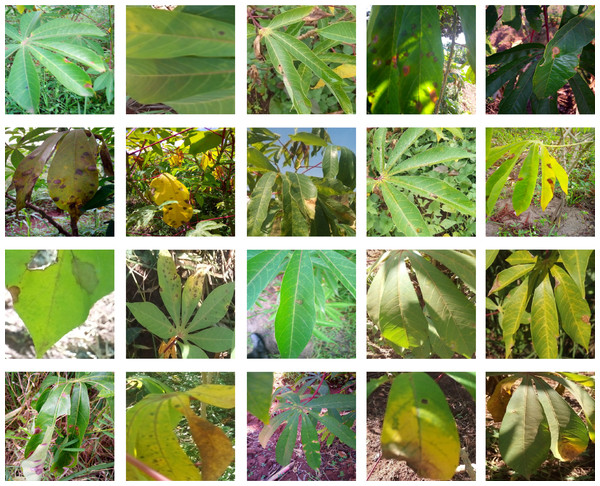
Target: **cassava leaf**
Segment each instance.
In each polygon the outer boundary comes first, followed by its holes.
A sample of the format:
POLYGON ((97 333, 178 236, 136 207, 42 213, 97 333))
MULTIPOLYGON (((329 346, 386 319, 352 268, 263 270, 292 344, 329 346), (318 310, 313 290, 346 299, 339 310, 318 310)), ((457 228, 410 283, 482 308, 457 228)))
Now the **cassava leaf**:
POLYGON ((435 480, 448 480, 452 478, 459 461, 460 444, 456 425, 443 393, 437 384, 426 373, 402 373, 394 379, 389 395, 381 435, 381 443, 384 456, 403 460, 421 476, 435 480))
MULTIPOLYGON (((202 329, 217 324, 226 314, 234 294, 235 285, 232 281, 215 288, 205 299, 190 323, 185 328, 188 333, 202 329)), ((219 331, 223 336, 230 329, 219 331)), ((210 351, 210 348, 203 346, 202 347, 210 351)), ((199 336, 197 333, 195 336, 199 336)))
POLYGON ((286 268, 281 286, 280 303, 275 319, 275 337, 282 358, 297 358, 309 342, 316 319, 314 291, 315 285, 309 251, 295 250, 286 268))
POLYGON ((251 195, 248 205, 248 236, 259 236, 263 235, 262 226, 268 214, 268 209, 273 196, 272 192, 277 176, 277 172, 267 172, 259 179, 251 195))
POLYGON ((525 312, 531 296, 529 289, 529 276, 526 276, 519 286, 515 289, 511 290, 506 299, 503 306, 504 312, 502 316, 501 324, 505 349, 505 356, 507 359, 510 355, 515 341, 514 337, 521 324, 522 318, 525 312))
POLYGON ((450 147, 446 145, 440 145, 424 151, 410 158, 404 160, 388 170, 387 175, 390 177, 396 174, 419 168, 427 167, 432 165, 441 164, 466 158, 473 159, 476 155, 463 148, 457 147, 450 147))
POLYGON ((181 323, 181 307, 182 285, 181 280, 171 254, 168 250, 160 250, 157 263, 157 272, 160 286, 159 291, 163 302, 170 315, 175 327, 179 327, 181 323))
POLYGON ((579 290, 581 297, 585 299, 585 279, 587 270, 588 262, 593 250, 559 250, 559 253, 565 268, 577 286, 579 290))
POLYGON ((247 387, 248 391, 247 396, 247 400, 248 412, 259 418, 267 426, 270 421, 270 417, 269 413, 271 405, 271 401, 273 390, 273 372, 249 372, 247 375, 247 387))
POLYGON ((517 216, 529 208, 531 203, 537 182, 539 167, 539 145, 533 144, 524 160, 520 171, 518 180, 514 187, 512 200, 514 209, 517 216))
POLYGON ((175 329, 161 310, 154 304, 150 302, 127 302, 127 307, 131 312, 138 323, 152 333, 164 340, 169 340, 175 333, 175 329))
POLYGON ((346 289, 351 293, 353 297, 356 297, 356 265, 350 260, 334 251, 325 251, 319 250, 318 253, 320 257, 346 289))
POLYGON ((247 266, 247 309, 251 308, 260 294, 264 289, 275 277, 281 269, 281 265, 290 252, 278 250, 266 250, 248 259, 247 266))
POLYGON ((557 339, 559 330, 558 317, 556 306, 556 302, 548 274, 547 274, 542 281, 536 288, 533 295, 531 310, 531 331, 533 346, 539 357, 543 359, 556 359, 558 355, 558 346, 557 339))
POLYGON ((395 185, 384 180, 381 184, 381 190, 384 201, 398 230, 402 232, 405 236, 431 236, 429 228, 419 210, 395 185))

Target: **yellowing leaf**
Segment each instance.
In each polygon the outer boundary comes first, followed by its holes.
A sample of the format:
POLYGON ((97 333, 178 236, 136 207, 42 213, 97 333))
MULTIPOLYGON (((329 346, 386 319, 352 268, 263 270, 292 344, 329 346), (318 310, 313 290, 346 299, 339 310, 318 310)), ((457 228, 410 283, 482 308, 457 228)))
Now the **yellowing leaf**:
POLYGON ((421 476, 436 480, 451 480, 459 461, 460 445, 456 425, 443 393, 434 380, 424 373, 404 373, 395 378, 390 391, 381 436, 382 451, 385 457, 403 460, 421 476))
POLYGON ((215 162, 214 161, 212 152, 207 152, 203 154, 201 161, 201 166, 203 170, 206 170, 208 166, 209 167, 213 167, 215 162))
POLYGON ((568 175, 564 168, 553 158, 551 158, 551 165, 555 175, 564 193, 568 195, 568 175))
POLYGON ((235 387, 227 385, 212 385, 209 384, 205 385, 201 385, 184 393, 198 400, 211 405, 222 408, 233 408, 235 405, 234 401, 235 397, 235 387))
POLYGON ((554 189, 556 178, 552 162, 556 163, 555 159, 551 156, 545 146, 542 146, 542 178, 541 183, 542 189, 541 200, 540 204, 543 212, 553 197, 554 189))
POLYGON ((202 479, 205 481, 217 481, 219 478, 234 459, 234 450, 230 440, 226 435, 219 427, 196 415, 190 408, 185 408, 184 412, 189 424, 192 437, 199 451, 202 464, 202 479))
POLYGON ((505 414, 508 403, 512 395, 514 385, 517 380, 517 376, 510 376, 500 381, 496 386, 492 394, 487 403, 487 408, 495 422, 501 422, 505 414))
POLYGON ((153 180, 150 185, 152 192, 152 196, 155 204, 160 205, 168 201, 178 201, 175 203, 171 203, 166 205, 162 208, 164 221, 171 227, 177 228, 191 219, 193 212, 191 205, 187 202, 189 198, 189 192, 187 188, 173 176, 168 174, 162 174, 153 180))
POLYGON ((24 5, 17 5, 16 7, 17 11, 21 14, 23 14, 26 8, 26 6, 24 5))
MULTIPOLYGON (((332 70, 342 78, 347 78, 356 77, 356 65, 352 64, 341 64, 332 70)), ((325 86, 325 83, 321 78, 317 83, 312 89, 316 89, 321 88, 325 86)))

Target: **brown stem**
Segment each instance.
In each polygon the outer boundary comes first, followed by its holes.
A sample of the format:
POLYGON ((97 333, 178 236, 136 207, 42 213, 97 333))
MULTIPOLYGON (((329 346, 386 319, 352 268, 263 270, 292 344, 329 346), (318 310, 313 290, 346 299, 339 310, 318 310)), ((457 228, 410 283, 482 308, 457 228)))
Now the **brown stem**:
POLYGON ((301 399, 301 403, 305 403, 311 401, 317 394, 324 381, 326 374, 324 373, 318 386, 314 392, 312 396, 309 397, 302 400, 301 399))
MULTIPOLYGON (((61 233, 65 236, 73 236, 66 231, 66 230, 41 208, 28 202, 25 202, 25 206, 36 211, 43 217, 61 233)), ((5 194, 5 197, 11 200, 16 203, 16 198, 8 194, 5 194)))
POLYGON ((445 91, 452 61, 456 39, 456 32, 458 24, 458 13, 455 7, 454 16, 452 30, 452 41, 448 59, 438 100, 436 104, 434 113, 438 114, 445 91))
POLYGON ((70 223, 72 234, 72 236, 79 236, 77 223, 78 219, 72 215, 70 215, 70 223))

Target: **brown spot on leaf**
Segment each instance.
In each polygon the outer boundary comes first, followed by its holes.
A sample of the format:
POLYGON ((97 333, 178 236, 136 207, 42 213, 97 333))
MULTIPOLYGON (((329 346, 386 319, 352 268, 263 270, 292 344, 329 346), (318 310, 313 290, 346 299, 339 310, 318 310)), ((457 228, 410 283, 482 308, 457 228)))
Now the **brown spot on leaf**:
POLYGON ((13 303, 14 304, 18 302, 20 293, 20 287, 16 286, 10 286, 8 289, 12 297, 13 303))
POLYGON ((83 171, 80 169, 76 169, 75 174, 78 175, 83 175, 83 171))
POLYGON ((552 49, 552 58, 553 58, 560 53, 560 48, 556 46, 555 45, 552 49))
POLYGON ((406 65, 403 65, 402 70, 404 76, 408 76, 408 75, 410 72, 410 66, 406 65))

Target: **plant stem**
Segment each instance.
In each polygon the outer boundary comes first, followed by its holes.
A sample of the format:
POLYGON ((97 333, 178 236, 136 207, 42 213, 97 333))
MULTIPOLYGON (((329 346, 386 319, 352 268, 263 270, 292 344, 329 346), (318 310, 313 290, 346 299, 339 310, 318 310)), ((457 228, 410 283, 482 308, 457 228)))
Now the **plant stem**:
POLYGON ((548 11, 548 6, 543 6, 544 19, 545 25, 546 39, 548 44, 549 40, 549 30, 548 11))
MULTIPOLYGON (((73 236, 66 231, 66 230, 41 208, 32 204, 28 202, 25 202, 25 206, 32 209, 36 211, 58 230, 59 232, 65 236, 73 236)), ((8 194, 5 194, 5 198, 6 197, 16 203, 16 198, 8 194)))
POLYGON ((153 143, 145 146, 137 150, 127 153, 127 156, 135 155, 145 149, 149 148, 153 146, 161 143, 164 141, 182 134, 195 129, 195 128, 191 127, 193 128, 188 128, 184 130, 164 138, 153 143))
POLYGON ((448 77, 450 71, 456 40, 456 32, 458 25, 458 12, 455 6, 454 8, 454 15, 452 29, 452 40, 450 50, 446 67, 440 92, 439 97, 436 104, 434 114, 438 114, 442 101, 444 95, 448 77))

